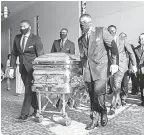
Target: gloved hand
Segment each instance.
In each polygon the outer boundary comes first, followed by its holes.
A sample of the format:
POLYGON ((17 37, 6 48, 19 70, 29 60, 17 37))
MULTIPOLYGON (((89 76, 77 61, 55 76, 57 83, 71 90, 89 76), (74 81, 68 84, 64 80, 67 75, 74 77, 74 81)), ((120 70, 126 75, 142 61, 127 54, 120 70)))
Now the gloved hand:
POLYGON ((110 67, 110 71, 112 75, 118 71, 118 65, 111 65, 110 67))
POLYGON ((9 71, 9 74, 10 78, 14 78, 14 69, 12 67, 9 71))
POLYGON ((133 73, 136 73, 137 71, 137 67, 135 66, 133 66, 133 73))

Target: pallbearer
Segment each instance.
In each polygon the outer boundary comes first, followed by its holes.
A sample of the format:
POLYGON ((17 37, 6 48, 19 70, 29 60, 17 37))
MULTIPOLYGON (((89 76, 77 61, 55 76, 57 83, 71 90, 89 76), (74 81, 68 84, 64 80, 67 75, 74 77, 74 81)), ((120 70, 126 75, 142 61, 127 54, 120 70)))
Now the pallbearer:
POLYGON ((83 69, 83 75, 85 83, 88 89, 91 103, 91 112, 90 116, 92 120, 91 124, 86 127, 87 130, 93 129, 98 126, 98 122, 100 117, 101 117, 101 124, 102 126, 106 126, 108 121, 107 114, 107 110, 105 104, 106 85, 108 78, 107 79, 108 67, 108 59, 107 52, 105 46, 106 44, 106 46, 111 48, 112 58, 112 63, 111 67, 112 73, 116 72, 118 69, 118 62, 117 64, 118 58, 118 50, 113 38, 105 28, 101 27, 96 27, 92 26, 92 20, 90 15, 88 14, 83 14, 80 18, 80 26, 83 33, 83 35, 79 38, 78 42, 83 69))

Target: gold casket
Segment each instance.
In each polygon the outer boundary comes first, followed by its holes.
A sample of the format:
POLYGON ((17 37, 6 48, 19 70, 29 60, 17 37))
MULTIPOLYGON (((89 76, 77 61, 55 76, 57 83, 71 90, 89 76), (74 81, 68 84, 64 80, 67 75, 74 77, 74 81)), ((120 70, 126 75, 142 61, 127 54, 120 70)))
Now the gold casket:
POLYGON ((32 90, 35 91, 40 90, 38 91, 43 91, 53 93, 72 93, 73 88, 83 85, 83 82, 81 74, 81 66, 80 57, 75 55, 63 53, 50 53, 37 57, 33 62, 33 66, 34 70, 33 75, 33 83, 32 90))

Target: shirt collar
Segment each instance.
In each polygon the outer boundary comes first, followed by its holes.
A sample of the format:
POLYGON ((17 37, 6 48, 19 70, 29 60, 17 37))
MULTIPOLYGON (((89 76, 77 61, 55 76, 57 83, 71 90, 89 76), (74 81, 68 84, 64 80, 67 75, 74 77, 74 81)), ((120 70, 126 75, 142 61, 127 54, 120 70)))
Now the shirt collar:
POLYGON ((30 35, 30 31, 26 34, 21 36, 25 37, 24 36, 28 38, 30 35))
MULTIPOLYGON (((68 38, 67 37, 63 40, 63 43, 64 41, 65 43, 68 38)), ((62 43, 62 38, 61 41, 62 43)))

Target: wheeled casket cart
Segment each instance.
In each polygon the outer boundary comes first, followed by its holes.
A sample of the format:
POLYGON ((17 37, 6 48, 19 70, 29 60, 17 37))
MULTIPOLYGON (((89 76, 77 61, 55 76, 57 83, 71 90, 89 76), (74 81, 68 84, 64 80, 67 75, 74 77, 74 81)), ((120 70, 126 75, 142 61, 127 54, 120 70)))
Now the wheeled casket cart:
MULTIPOLYGON (((33 75, 34 80, 33 81, 32 91, 34 91, 38 93, 39 107, 39 113, 44 112, 46 106, 46 104, 44 108, 42 108, 41 103, 41 94, 44 93, 49 93, 62 94, 63 98, 63 105, 61 113, 65 119, 65 125, 69 125, 70 123, 70 119, 67 115, 66 111, 65 110, 66 103, 65 101, 65 97, 67 93, 72 93, 76 86, 77 88, 80 82, 77 80, 76 82, 76 77, 77 79, 80 75, 81 65, 79 56, 63 53, 50 53, 37 57, 33 62, 33 66, 34 70, 33 75)), ((42 115, 39 116, 41 116, 40 119, 42 118, 42 115)))

